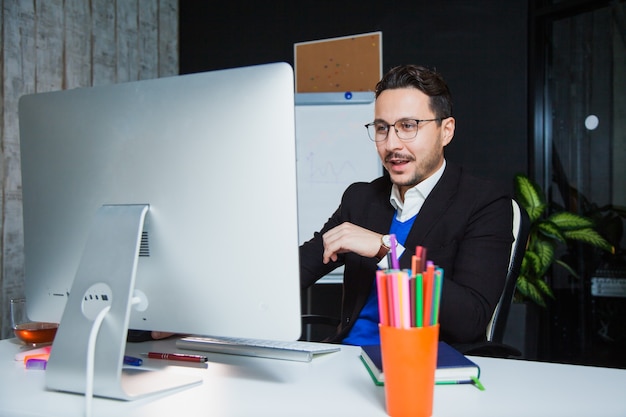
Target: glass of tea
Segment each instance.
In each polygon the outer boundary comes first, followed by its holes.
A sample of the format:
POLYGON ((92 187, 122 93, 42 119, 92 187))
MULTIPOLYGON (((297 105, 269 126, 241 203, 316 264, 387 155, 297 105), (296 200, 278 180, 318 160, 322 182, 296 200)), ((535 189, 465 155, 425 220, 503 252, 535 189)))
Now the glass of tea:
POLYGON ((58 323, 38 322, 32 321, 28 318, 26 308, 26 300, 23 298, 10 300, 10 308, 12 328, 16 337, 24 343, 29 345, 38 346, 52 343, 58 327, 58 323))

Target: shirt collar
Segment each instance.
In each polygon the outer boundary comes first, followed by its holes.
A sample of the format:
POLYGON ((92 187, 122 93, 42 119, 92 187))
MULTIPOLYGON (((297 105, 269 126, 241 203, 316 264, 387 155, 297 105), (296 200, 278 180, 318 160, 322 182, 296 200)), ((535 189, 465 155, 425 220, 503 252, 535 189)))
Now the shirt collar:
POLYGON ((396 210, 396 219, 403 222, 415 216, 420 210, 424 202, 443 174, 446 166, 446 162, 444 158, 442 166, 429 177, 424 180, 410 189, 406 191, 403 202, 400 196, 400 191, 395 183, 392 187, 390 198, 390 202, 396 210))

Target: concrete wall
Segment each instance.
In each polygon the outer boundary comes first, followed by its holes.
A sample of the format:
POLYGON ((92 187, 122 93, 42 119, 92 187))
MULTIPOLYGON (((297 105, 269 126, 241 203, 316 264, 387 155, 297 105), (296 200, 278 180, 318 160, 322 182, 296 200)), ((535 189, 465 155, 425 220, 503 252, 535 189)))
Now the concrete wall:
POLYGON ((0 0, 0 117, 0 224, 0 338, 11 337, 9 309, 9 300, 23 295, 23 245, 18 109, 19 97, 26 94, 163 77, 178 74, 178 0, 0 0))

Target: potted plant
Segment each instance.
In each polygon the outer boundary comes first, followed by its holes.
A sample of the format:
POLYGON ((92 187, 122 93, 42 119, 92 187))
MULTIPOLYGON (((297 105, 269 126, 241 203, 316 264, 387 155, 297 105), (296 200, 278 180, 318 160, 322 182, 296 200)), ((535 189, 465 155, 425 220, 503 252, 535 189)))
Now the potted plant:
POLYGON ((554 298, 553 292, 546 280, 546 274, 554 264, 564 268, 574 277, 578 277, 577 272, 567 263, 556 256, 557 249, 560 245, 565 246, 573 241, 581 242, 611 253, 615 253, 615 247, 599 234, 592 219, 587 217, 564 210, 552 210, 548 213, 548 205, 544 194, 538 185, 523 174, 517 174, 514 179, 516 199, 529 215, 530 221, 530 230, 525 254, 522 263, 517 283, 516 300, 529 300, 543 307, 546 307, 546 298, 554 298))

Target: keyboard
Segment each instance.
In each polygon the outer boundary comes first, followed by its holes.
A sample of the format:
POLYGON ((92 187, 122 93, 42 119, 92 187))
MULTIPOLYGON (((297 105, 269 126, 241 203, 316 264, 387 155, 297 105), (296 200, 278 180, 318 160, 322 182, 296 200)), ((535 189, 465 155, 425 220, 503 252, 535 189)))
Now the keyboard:
POLYGON ((194 350, 209 352, 258 357, 305 362, 310 362, 315 355, 336 352, 340 350, 339 345, 334 345, 311 342, 299 341, 282 341, 242 338, 225 337, 187 336, 176 341, 176 346, 181 349, 194 350))

